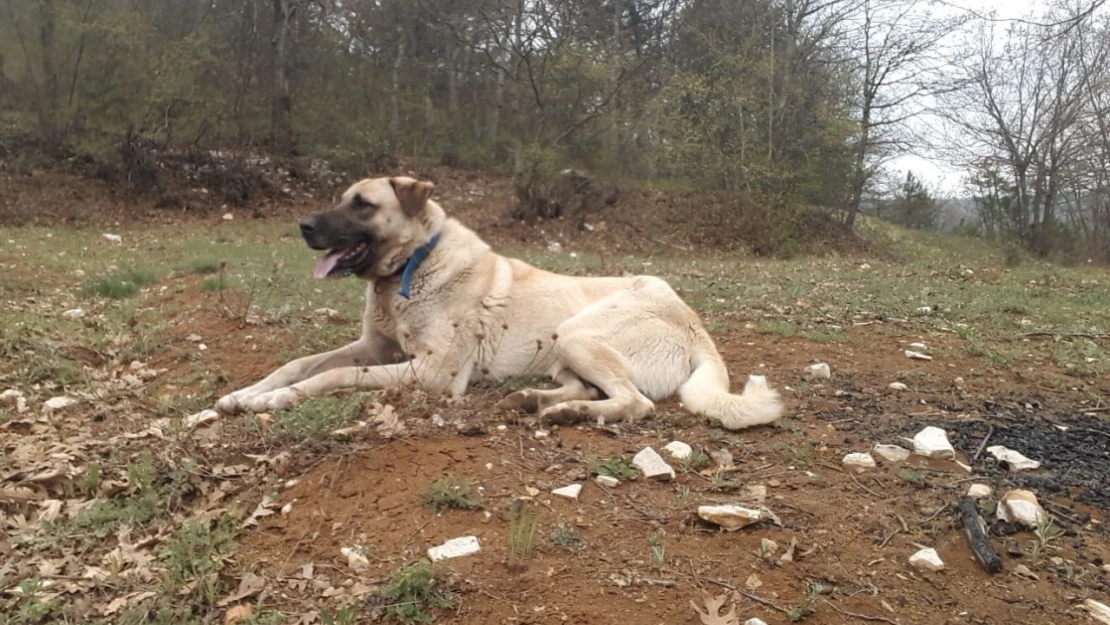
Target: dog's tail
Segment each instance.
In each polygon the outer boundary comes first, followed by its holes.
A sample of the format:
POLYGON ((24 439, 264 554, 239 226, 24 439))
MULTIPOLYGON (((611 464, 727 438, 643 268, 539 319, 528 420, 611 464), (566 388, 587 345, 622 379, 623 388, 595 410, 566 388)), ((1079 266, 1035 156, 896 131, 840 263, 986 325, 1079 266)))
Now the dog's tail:
POLYGON ((736 430, 775 422, 783 415, 783 406, 778 392, 770 388, 763 376, 750 375, 741 394, 729 393, 729 375, 723 360, 707 334, 699 337, 694 358, 694 368, 689 378, 679 387, 678 394, 686 409, 719 420, 725 429, 736 430))

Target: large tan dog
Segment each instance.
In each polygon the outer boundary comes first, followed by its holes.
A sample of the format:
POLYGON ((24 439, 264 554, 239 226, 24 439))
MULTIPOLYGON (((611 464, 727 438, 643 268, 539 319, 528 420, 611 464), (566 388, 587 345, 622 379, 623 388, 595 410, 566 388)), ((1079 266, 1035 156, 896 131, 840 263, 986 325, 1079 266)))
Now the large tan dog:
POLYGON ((678 394, 686 409, 717 419, 725 428, 738 429, 777 421, 783 412, 779 396, 761 376, 750 376, 742 394, 730 394, 728 370, 699 318, 662 279, 651 277, 573 277, 554 274, 496 254, 475 233, 450 217, 430 196, 434 185, 406 177, 365 179, 347 189, 336 207, 300 222, 303 239, 315 250, 330 250, 318 260, 315 278, 357 276, 368 282, 361 338, 343 348, 291 361, 256 384, 220 398, 217 407, 223 413, 277 411, 340 389, 377 389, 415 383, 430 391, 461 397, 473 381, 546 374, 562 385, 554 390, 523 390, 507 397, 503 405, 539 414, 546 421, 639 419, 653 412, 654 402, 678 394))

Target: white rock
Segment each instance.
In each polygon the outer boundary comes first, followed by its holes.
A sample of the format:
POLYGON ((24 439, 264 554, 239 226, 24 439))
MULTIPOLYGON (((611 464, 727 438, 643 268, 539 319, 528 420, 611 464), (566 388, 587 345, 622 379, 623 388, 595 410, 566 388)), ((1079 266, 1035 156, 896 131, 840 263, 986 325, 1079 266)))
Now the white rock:
POLYGON ((850 453, 845 456, 842 464, 846 467, 851 468, 858 472, 862 472, 876 467, 875 459, 868 453, 850 453))
POLYGON ((24 397, 24 393, 16 389, 9 389, 0 393, 0 402, 7 403, 14 403, 18 399, 24 397))
POLYGON ((117 244, 122 243, 122 239, 120 235, 114 234, 106 233, 101 236, 105 239, 110 242, 117 243, 117 244))
POLYGON ((816 379, 831 379, 831 369, 827 363, 818 363, 807 366, 805 369, 806 376, 816 379))
POLYGON ((291 502, 286 504, 282 507, 280 511, 283 516, 290 514, 293 508, 293 503, 291 502))
POLYGON ((741 498, 745 500, 754 502, 761 505, 765 502, 767 495, 767 486, 759 484, 745 486, 741 495, 741 498))
POLYGON ((904 354, 909 358, 917 360, 929 361, 933 360, 932 356, 927 355, 916 351, 910 350, 904 350, 904 354))
POLYGON ((673 468, 665 462, 661 456, 650 446, 642 450, 633 457, 633 465, 640 469, 644 476, 650 479, 673 480, 676 474, 673 468))
POLYGON ((913 437, 914 452, 920 455, 939 458, 954 459, 955 455, 955 451, 948 439, 946 432, 942 429, 934 426, 927 426, 913 437))
POLYGON ((609 488, 613 488, 619 485, 620 481, 616 478, 611 476, 602 475, 598 475, 595 479, 595 481, 598 485, 609 488))
POLYGON ((43 405, 43 410, 47 412, 51 412, 65 409, 78 403, 80 401, 76 398, 65 396, 59 396, 47 400, 43 405))
POLYGON ((916 309, 917 314, 931 314, 934 310, 932 306, 923 306, 916 309))
POLYGON ((201 342, 204 339, 199 335, 194 333, 187 336, 186 339, 187 341, 197 343, 201 342))
POLYGON ((926 548, 918 551, 909 558, 910 565, 918 569, 932 571, 939 571, 945 568, 944 562, 940 558, 935 549, 931 548, 926 548))
POLYGON ((347 560, 348 565, 352 570, 359 571, 369 567, 369 560, 358 550, 346 547, 342 547, 340 551, 341 553, 347 560))
POLYGON ((989 497, 992 493, 992 490, 990 486, 985 484, 973 484, 968 488, 967 496, 976 499, 981 499, 989 497))
POLYGON ((581 484, 576 483, 552 490, 552 494, 558 496, 564 497, 576 501, 583 488, 581 484))
POLYGON ((859 265, 859 269, 862 270, 868 270, 871 268, 870 264, 865 262, 859 265))
POLYGON ((550 432, 546 430, 541 430, 534 431, 534 439, 540 440, 548 438, 550 434, 550 432))
POLYGON ((902 462, 909 458, 911 452, 904 448, 896 445, 876 444, 872 450, 874 454, 887 461, 892 462, 902 462))
POLYGON ((1031 470, 1039 468, 1042 463, 1029 459, 1019 452, 997 445, 986 448, 989 453, 1001 462, 1006 462, 1010 471, 1015 472, 1026 470, 1031 470))
POLYGON ((188 428, 193 428, 218 420, 219 414, 216 410, 207 409, 188 416, 183 419, 182 424, 188 428))
POLYGON ((339 313, 337 310, 329 308, 321 308, 313 310, 313 315, 328 318, 339 318, 339 313))
POLYGON ((766 622, 758 618, 752 618, 745 621, 744 625, 767 625, 766 622))
POLYGON ((899 382, 893 382, 888 385, 888 388, 899 391, 904 391, 908 390, 908 386, 906 384, 899 382))
POLYGON ((668 451, 672 457, 681 460, 688 458, 692 455, 693 451, 690 445, 680 441, 673 441, 665 446, 664 449, 668 451))
POLYGON ((75 308, 63 312, 61 316, 66 319, 70 320, 74 320, 79 319, 85 316, 85 311, 81 308, 75 308))
POLYGON ((913 343, 909 343, 909 347, 915 350, 928 351, 928 348, 926 344, 918 342, 913 343))
POLYGON ((1110 625, 1110 606, 1089 598, 1084 600, 1082 605, 1088 612, 1092 618, 1106 625, 1110 625))
POLYGON ((225 213, 221 218, 225 221, 231 221, 234 219, 234 215, 231 213, 225 213))
POLYGON ((480 547, 479 542, 476 536, 465 536, 451 539, 439 546, 429 548, 427 552, 429 559, 434 562, 441 560, 467 556, 475 554, 480 551, 480 547))
POLYGON ((737 505, 724 504, 726 505, 706 505, 697 507, 697 514, 702 519, 720 526, 727 531, 734 531, 761 521, 763 517, 762 511, 737 505))
POLYGON ((1047 518, 1047 514, 1038 502, 1035 494, 1027 490, 1012 490, 1003 495, 996 509, 996 514, 999 519, 1032 528, 1047 518))

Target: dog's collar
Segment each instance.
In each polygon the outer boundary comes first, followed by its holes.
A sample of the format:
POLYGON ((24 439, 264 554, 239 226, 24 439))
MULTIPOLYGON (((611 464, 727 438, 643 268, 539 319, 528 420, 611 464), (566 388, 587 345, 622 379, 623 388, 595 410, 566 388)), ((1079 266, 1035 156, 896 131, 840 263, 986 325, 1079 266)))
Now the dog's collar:
POLYGON ((401 275, 401 287, 397 294, 406 299, 410 299, 411 280, 416 271, 436 246, 440 238, 441 233, 437 233, 424 245, 416 249, 406 262, 401 275))

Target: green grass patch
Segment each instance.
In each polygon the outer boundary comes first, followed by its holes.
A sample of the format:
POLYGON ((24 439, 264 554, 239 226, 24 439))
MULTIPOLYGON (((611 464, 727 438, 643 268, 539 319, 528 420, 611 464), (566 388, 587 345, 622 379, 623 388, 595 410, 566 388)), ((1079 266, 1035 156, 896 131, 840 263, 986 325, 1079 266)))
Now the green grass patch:
POLYGON ((203 275, 215 274, 220 271, 222 264, 221 262, 212 260, 197 260, 190 263, 189 268, 192 274, 203 275))
POLYGON ((441 576, 428 560, 422 560, 418 563, 403 567, 393 572, 388 581, 380 590, 380 596, 388 602, 385 612, 386 619, 399 622, 406 625, 430 623, 434 621, 433 610, 446 610, 455 606, 456 600, 453 594, 446 588, 441 576))
POLYGON ((638 476, 638 471, 632 463, 631 457, 623 456, 617 456, 602 460, 595 457, 588 457, 586 460, 587 468, 592 475, 610 476, 622 480, 631 480, 638 476))
POLYGON ((138 292, 142 287, 157 282, 157 277, 153 272, 129 269, 93 280, 87 288, 88 293, 97 296, 112 299, 123 299, 131 296, 138 292))
POLYGON ((421 499, 421 504, 437 512, 447 509, 456 509, 465 510, 474 509, 480 506, 480 502, 473 496, 472 485, 458 482, 454 476, 449 475, 434 481, 421 499))

